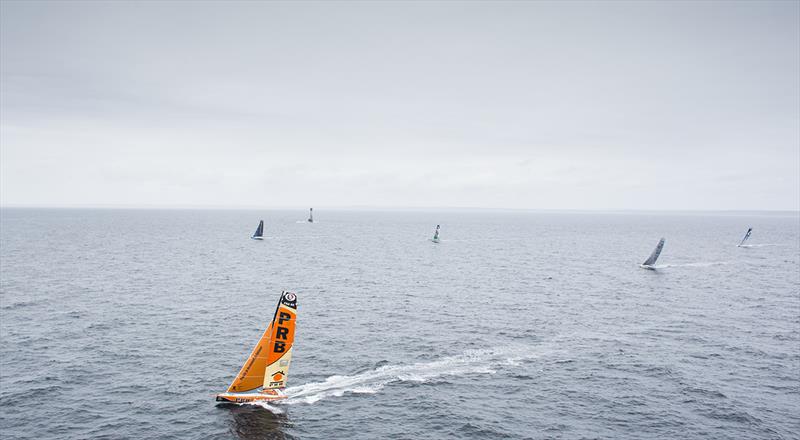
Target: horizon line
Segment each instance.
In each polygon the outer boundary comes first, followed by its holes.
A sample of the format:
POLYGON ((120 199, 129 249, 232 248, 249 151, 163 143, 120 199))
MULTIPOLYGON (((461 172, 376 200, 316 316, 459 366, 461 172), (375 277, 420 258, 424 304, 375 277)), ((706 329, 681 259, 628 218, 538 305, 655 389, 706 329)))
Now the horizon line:
POLYGON ((438 210, 449 211, 507 211, 530 212, 671 212, 691 212, 764 213, 789 213, 800 215, 800 209, 745 209, 741 208, 709 209, 676 208, 662 209, 612 208, 520 208, 498 207, 450 206, 387 206, 365 205, 334 205, 298 206, 285 205, 269 206, 247 205, 151 205, 129 204, 86 204, 64 205, 16 204, 0 204, 0 209, 95 209, 118 210, 259 210, 306 210, 310 208, 337 211, 357 210, 394 211, 406 210, 413 211, 434 211, 438 210))

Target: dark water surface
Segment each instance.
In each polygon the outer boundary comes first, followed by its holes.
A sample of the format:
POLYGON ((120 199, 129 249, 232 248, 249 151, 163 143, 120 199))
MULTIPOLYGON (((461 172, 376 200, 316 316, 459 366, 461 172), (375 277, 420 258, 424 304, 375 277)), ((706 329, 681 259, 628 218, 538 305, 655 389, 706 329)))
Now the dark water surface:
POLYGON ((315 212, 318 223, 304 224, 305 211, 79 210, 3 209, 0 218, 0 429, 3 438, 75 439, 94 438, 318 438, 736 438, 798 438, 800 434, 800 222, 796 214, 616 214, 465 212, 315 212), (287 402, 271 406, 216 407, 212 394, 225 390, 265 327, 282 289, 299 293, 299 321, 287 402), (656 272, 638 268, 662 235, 667 241, 656 272), (754 227, 750 249, 735 246, 748 226, 754 227), (248 238, 263 217, 266 238, 262 243, 248 238), (442 243, 429 242, 435 224, 442 224, 442 243))

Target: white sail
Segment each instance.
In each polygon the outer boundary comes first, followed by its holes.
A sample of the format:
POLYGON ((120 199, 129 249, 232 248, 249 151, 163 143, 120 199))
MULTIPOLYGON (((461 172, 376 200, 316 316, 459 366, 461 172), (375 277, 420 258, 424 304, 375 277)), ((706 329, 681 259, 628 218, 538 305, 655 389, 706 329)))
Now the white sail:
POLYGON ((753 229, 752 228, 749 228, 738 246, 741 247, 749 238, 751 234, 753 229))
POLYGON ((665 239, 661 238, 656 247, 653 251, 649 257, 642 265, 645 266, 653 266, 656 262, 659 257, 665 243, 665 239))

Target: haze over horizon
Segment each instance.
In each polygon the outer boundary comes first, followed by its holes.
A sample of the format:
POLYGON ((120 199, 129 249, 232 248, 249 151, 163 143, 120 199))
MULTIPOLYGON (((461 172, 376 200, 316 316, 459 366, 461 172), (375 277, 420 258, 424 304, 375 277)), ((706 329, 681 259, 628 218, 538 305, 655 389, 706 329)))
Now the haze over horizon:
POLYGON ((615 210, 800 210, 800 2, 301 2, 38 2, 0 1, 0 206, 250 207, 375 207, 615 210))

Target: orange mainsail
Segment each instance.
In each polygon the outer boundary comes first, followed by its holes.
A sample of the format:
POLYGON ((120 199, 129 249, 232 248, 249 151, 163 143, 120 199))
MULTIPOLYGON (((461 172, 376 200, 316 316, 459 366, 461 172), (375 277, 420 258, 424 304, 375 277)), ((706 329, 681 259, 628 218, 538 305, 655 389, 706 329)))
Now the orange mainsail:
POLYGON ((292 350, 297 312, 297 298, 294 293, 283 291, 272 320, 234 380, 228 388, 228 392, 247 392, 261 387, 265 389, 284 388, 291 361, 292 350))

